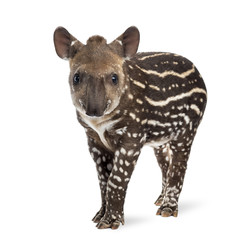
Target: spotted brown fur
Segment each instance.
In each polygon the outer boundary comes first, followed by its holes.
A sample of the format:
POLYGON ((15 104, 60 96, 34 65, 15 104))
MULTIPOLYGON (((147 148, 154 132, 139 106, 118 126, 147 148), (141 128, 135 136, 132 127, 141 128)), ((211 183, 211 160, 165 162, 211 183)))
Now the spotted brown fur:
POLYGON ((165 217, 178 215, 178 200, 182 187, 192 143, 203 115, 207 99, 206 89, 202 78, 195 66, 187 59, 175 54, 159 52, 143 53, 136 53, 139 41, 139 33, 136 27, 131 27, 109 45, 103 37, 97 36, 91 37, 85 46, 75 38, 64 28, 57 28, 54 34, 54 42, 57 53, 61 58, 68 59, 70 63, 70 76, 69 80, 73 102, 77 111, 78 120, 86 131, 90 153, 96 164, 100 186, 102 202, 101 207, 93 219, 98 228, 118 228, 120 223, 124 224, 124 217, 123 208, 127 187, 143 145, 148 145, 154 148, 155 154, 162 172, 162 191, 155 203, 159 207, 157 214, 165 217))

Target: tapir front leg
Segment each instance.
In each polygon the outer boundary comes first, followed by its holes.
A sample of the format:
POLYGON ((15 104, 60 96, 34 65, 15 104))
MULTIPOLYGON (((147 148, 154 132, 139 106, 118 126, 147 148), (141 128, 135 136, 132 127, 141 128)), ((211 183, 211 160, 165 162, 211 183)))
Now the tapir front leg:
POLYGON ((106 200, 106 209, 105 214, 97 225, 99 229, 109 228, 116 229, 119 227, 120 223, 124 224, 124 217, 123 208, 127 187, 131 177, 133 171, 140 153, 140 149, 137 148, 125 147, 124 146, 115 152, 115 155, 113 167, 107 183, 106 200))
POLYGON ((113 165, 113 154, 105 150, 105 148, 96 142, 97 141, 90 137, 88 137, 88 140, 89 150, 94 161, 95 162, 98 175, 99 182, 101 193, 101 198, 102 202, 100 210, 98 211, 92 220, 96 223, 98 223, 105 213, 106 205, 106 199, 105 199, 107 187, 107 182, 109 178, 113 165))

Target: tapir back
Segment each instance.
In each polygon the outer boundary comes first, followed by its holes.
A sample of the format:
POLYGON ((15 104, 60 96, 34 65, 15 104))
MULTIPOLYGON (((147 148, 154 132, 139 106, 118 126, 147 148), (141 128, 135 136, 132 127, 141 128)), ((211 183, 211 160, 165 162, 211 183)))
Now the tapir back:
MULTIPOLYGON (((175 96, 181 93, 189 91, 196 87, 206 90, 206 88, 202 78, 200 74, 192 62, 185 58, 179 55, 171 53, 165 53, 138 53, 132 58, 130 63, 127 67, 130 69, 129 74, 141 83, 140 87, 145 89, 146 85, 146 92, 150 91, 154 96, 155 100, 163 100, 169 98, 167 97, 175 96), (160 92, 163 94, 158 94, 160 92)), ((134 83, 136 84, 136 80, 134 83)))

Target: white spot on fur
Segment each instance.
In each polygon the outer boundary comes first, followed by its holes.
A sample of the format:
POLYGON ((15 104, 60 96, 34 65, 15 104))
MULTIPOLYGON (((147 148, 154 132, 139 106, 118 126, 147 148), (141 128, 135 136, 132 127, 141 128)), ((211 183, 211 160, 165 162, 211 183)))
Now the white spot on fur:
POLYGON ((199 116, 200 114, 200 110, 197 105, 193 104, 191 104, 190 108, 195 111, 199 116))
POLYGON ((157 90, 155 91, 160 91, 160 88, 154 85, 149 84, 151 85, 148 86, 152 89, 157 90))
POLYGON ((133 121, 134 120, 136 119, 136 115, 133 113, 129 113, 129 116, 132 117, 133 121))
POLYGON ((75 40, 71 42, 71 46, 72 46, 78 41, 76 40, 75 40))
POLYGON ((107 164, 107 168, 110 172, 112 168, 112 164, 107 164))
POLYGON ((137 133, 133 133, 132 135, 135 139, 138 135, 137 133))
POLYGON ((122 147, 120 151, 124 156, 126 154, 126 150, 123 148, 122 147))
POLYGON ((115 152, 115 156, 118 157, 120 153, 118 150, 115 152))
POLYGON ((92 152, 96 153, 100 155, 101 153, 97 148, 93 147, 92 150, 92 152))
POLYGON ((125 161, 125 165, 128 167, 130 164, 126 159, 125 161))
POLYGON ((108 183, 110 186, 116 189, 117 187, 117 185, 116 185, 109 180, 108 183))
POLYGON ((141 153, 138 151, 136 152, 135 152, 133 156, 137 156, 141 153))
POLYGON ((118 135, 122 135, 126 132, 127 128, 127 126, 124 127, 116 130, 116 132, 118 135))
POLYGON ((144 89, 146 87, 145 84, 142 83, 138 81, 134 80, 130 78, 130 79, 134 85, 138 86, 139 87, 144 89))
POLYGON ((101 163, 101 159, 100 156, 97 160, 97 164, 100 164, 101 163))
MULTIPOLYGON (((116 42, 117 42, 121 45, 124 45, 121 43, 123 42, 117 39, 116 42)), ((130 66, 130 65, 129 64, 129 66, 130 66)))
POLYGON ((147 123, 147 119, 145 119, 141 121, 142 126, 143 125, 147 123))
POLYGON ((140 104, 143 104, 143 101, 140 99, 136 99, 136 102, 140 104))
POLYGON ((134 150, 132 149, 128 151, 127 155, 130 156, 134 153, 134 150))
POLYGON ((186 115, 185 115, 184 119, 187 125, 190 121, 190 118, 186 115))
POLYGON ((120 177, 116 175, 114 175, 113 178, 117 180, 119 182, 121 182, 122 181, 120 177))
POLYGON ((128 98, 131 100, 133 100, 133 95, 132 94, 128 94, 128 98))

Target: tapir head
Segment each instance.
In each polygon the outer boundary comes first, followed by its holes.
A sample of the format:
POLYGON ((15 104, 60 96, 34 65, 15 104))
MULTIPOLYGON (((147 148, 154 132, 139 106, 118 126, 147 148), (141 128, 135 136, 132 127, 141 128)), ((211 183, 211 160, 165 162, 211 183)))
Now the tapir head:
POLYGON ((71 90, 72 99, 75 106, 80 113, 90 117, 100 117, 110 113, 118 106, 126 85, 126 75, 124 72, 124 64, 125 60, 132 57, 137 51, 139 40, 139 30, 135 27, 129 27, 122 35, 108 45, 104 38, 100 36, 94 36, 88 39, 86 45, 83 44, 74 37, 65 29, 59 26, 54 33, 54 43, 57 54, 61 59, 69 60, 70 66, 70 73, 69 82, 71 90))

